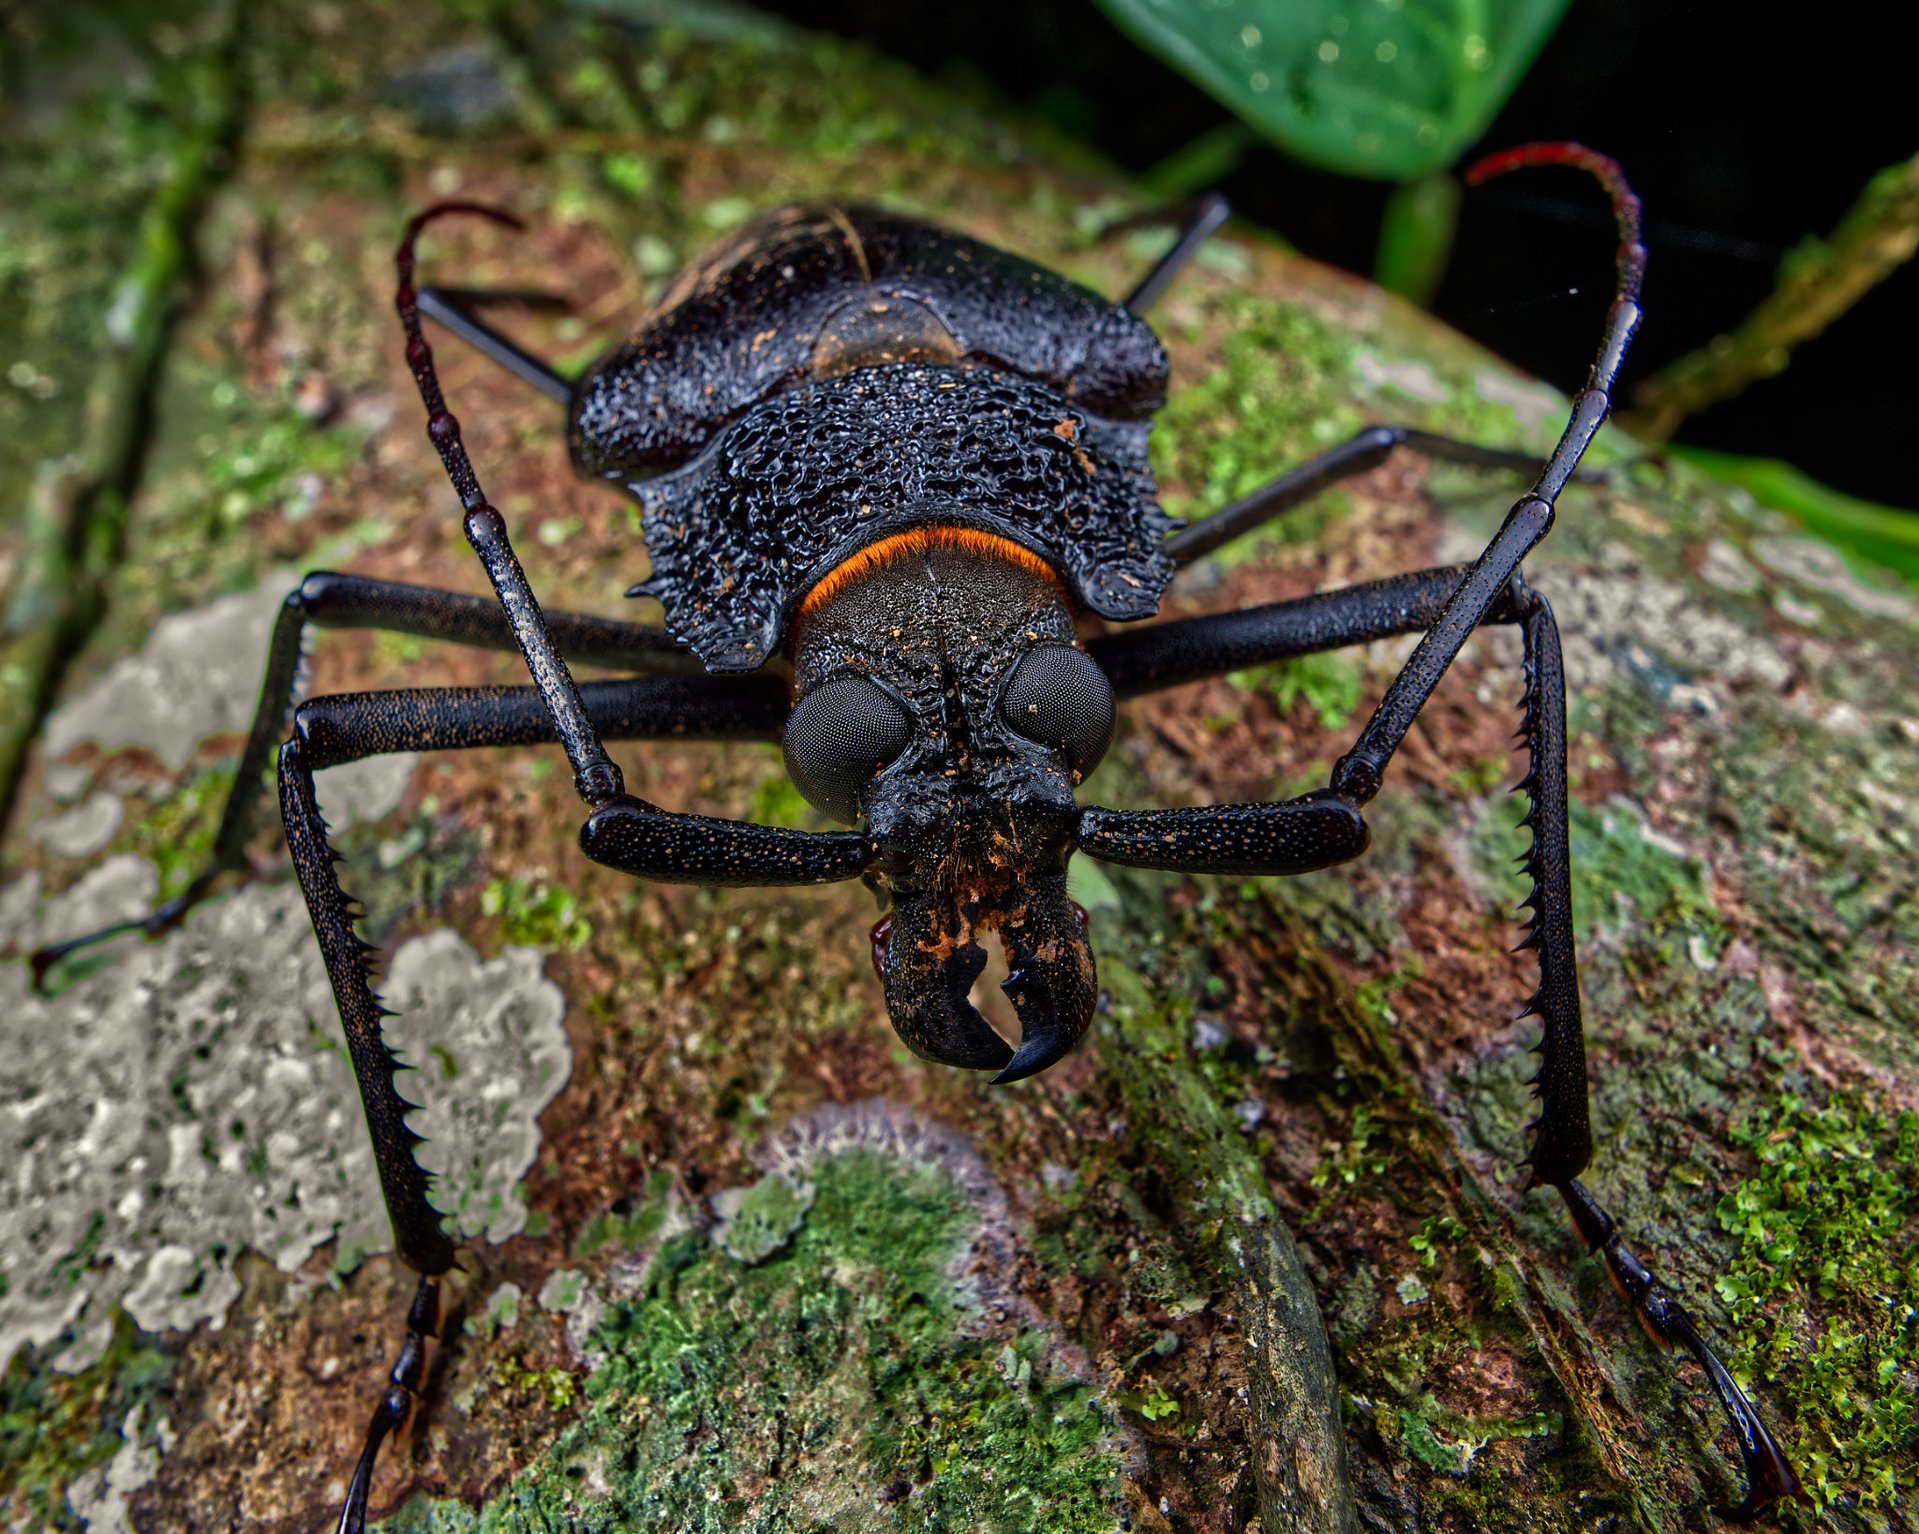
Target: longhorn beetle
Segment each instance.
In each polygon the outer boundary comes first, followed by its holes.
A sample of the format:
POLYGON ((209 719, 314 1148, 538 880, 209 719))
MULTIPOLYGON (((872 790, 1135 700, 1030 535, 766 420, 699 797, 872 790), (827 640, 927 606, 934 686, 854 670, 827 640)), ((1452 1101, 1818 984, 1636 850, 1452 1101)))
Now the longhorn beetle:
POLYGON ((1168 381, 1165 350, 1141 316, 1227 214, 1218 198, 1199 203, 1172 249, 1119 304, 988 245, 872 208, 784 209, 752 222, 684 274, 634 335, 570 382, 482 320, 487 293, 415 287, 415 243, 438 217, 465 213, 519 228, 514 216, 476 203, 442 203, 412 218, 397 251, 397 303, 410 367, 494 600, 345 574, 312 574, 287 599, 272 638, 263 689, 210 865, 183 894, 142 920, 41 951, 36 968, 116 930, 168 928, 242 857, 258 787, 291 710, 276 762, 284 830, 345 1028, 399 1255, 420 1276, 398 1357, 373 1413, 338 1527, 360 1531, 378 1450, 416 1403, 454 1249, 416 1162, 365 946, 356 935, 314 792, 314 770, 385 752, 560 742, 588 812, 579 839, 588 858, 647 879, 715 885, 865 881, 888 909, 872 940, 892 1026, 918 1056, 1013 1083, 1047 1069, 1080 1044, 1097 1007, 1094 958, 1065 877, 1073 853, 1137 867, 1232 875, 1291 875, 1355 859, 1369 843, 1364 814, 1396 749, 1472 631, 1484 622, 1517 625, 1523 645, 1530 922, 1540 981, 1527 1009, 1543 1022, 1528 1184, 1553 1188, 1647 1331, 1698 1360, 1732 1425, 1748 1485, 1736 1521, 1805 1493, 1761 1419, 1675 1297, 1625 1246, 1613 1220, 1578 1180, 1592 1154, 1569 882, 1564 673, 1552 610, 1520 571, 1609 409, 1609 394, 1640 316, 1639 204, 1614 162, 1575 144, 1544 142, 1485 158, 1470 181, 1540 164, 1583 169, 1609 193, 1619 234, 1616 286, 1598 353, 1555 450, 1478 559, 1261 607, 1082 638, 1081 618, 1148 619, 1177 569, 1405 447, 1458 464, 1531 471, 1537 460, 1401 427, 1373 427, 1185 527, 1159 508, 1145 442, 1168 381), (1323 789, 1283 802, 1132 812, 1079 807, 1074 792, 1111 743, 1115 700, 1257 664, 1415 632, 1422 637, 1323 789), (565 407, 574 466, 636 495, 653 571, 629 592, 662 602, 664 629, 542 609, 465 451, 421 327, 424 313, 565 407), (791 779, 813 806, 854 829, 818 833, 670 812, 628 794, 603 741, 651 738, 781 739, 791 779), (308 625, 365 627, 522 652, 533 686, 417 689, 314 698, 293 707, 302 639, 308 625), (979 936, 998 932, 1022 1042, 1005 1044, 967 999, 986 962, 979 936), (639 674, 576 685, 566 658, 639 674), (762 670, 777 655, 791 663, 791 684, 762 670))

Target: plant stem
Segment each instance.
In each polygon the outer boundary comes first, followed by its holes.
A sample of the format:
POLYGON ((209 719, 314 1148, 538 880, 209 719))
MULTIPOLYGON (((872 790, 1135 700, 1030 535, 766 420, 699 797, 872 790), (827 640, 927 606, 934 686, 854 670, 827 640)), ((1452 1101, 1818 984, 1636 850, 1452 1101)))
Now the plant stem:
POLYGON ((1919 249, 1919 159, 1919 155, 1877 173, 1828 240, 1808 239, 1786 256, 1774 289, 1736 330, 1679 359, 1635 388, 1630 409, 1618 418, 1625 428, 1649 443, 1666 442, 1685 419, 1708 406, 1739 394, 1752 382, 1784 371, 1793 347, 1816 336, 1919 249))
POLYGON ((1377 284, 1424 307, 1429 307, 1447 266, 1456 225, 1461 192, 1457 179, 1449 171, 1440 171, 1395 185, 1384 208, 1374 274, 1377 284))

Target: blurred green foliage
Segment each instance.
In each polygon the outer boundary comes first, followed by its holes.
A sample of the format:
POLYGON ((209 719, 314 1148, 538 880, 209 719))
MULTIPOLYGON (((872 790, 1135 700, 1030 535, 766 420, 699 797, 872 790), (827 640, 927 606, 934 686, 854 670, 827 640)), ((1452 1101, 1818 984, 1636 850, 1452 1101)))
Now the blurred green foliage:
POLYGON ((1449 167, 1485 130, 1553 31, 1570 0, 1179 0, 1099 0, 1102 9, 1137 42, 1189 77, 1293 156, 1307 163, 1348 175, 1405 182, 1449 167))

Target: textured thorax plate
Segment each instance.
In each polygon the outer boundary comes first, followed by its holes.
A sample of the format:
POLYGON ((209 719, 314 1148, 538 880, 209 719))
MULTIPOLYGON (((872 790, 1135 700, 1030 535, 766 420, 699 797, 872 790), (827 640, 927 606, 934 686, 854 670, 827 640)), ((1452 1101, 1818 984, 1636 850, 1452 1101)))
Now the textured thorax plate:
POLYGON ((845 558, 877 539, 917 526, 948 525, 994 531, 1033 551, 1057 570, 1080 606, 1108 619, 1151 616, 1175 567, 1159 546, 1174 522, 1160 508, 1145 454, 1147 424, 1092 417, 1039 381, 987 368, 906 364, 866 368, 785 390, 755 405, 681 470, 636 484, 654 574, 637 589, 662 601, 668 630, 716 673, 754 669, 779 649, 794 611, 810 586, 845 558))

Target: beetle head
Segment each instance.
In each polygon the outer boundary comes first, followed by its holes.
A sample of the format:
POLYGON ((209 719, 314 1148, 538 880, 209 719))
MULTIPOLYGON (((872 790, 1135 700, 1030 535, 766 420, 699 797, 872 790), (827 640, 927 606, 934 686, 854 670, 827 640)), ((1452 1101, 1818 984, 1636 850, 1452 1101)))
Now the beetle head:
POLYGON ((1082 916, 1066 894, 1066 866, 1076 839, 1075 787, 1105 752, 1113 731, 1113 694, 1103 672, 1076 644, 1068 599, 1044 562, 1000 537, 935 527, 884 540, 819 582, 800 613, 795 638, 796 701, 784 740, 788 769, 800 791, 824 812, 864 828, 872 851, 868 879, 891 900, 892 915, 875 933, 875 953, 891 1018, 903 1041, 922 1057, 1018 1080, 1052 1065, 1078 1045, 1090 1022, 1098 993, 1082 916), (996 931, 1008 957, 1007 992, 1022 1023, 1022 1043, 1015 1053, 967 1000, 986 962, 979 938, 996 931))

